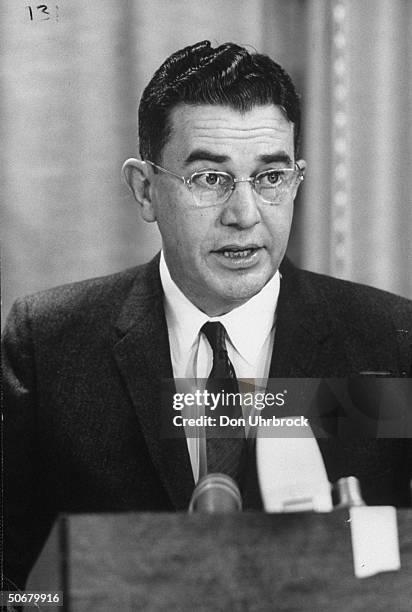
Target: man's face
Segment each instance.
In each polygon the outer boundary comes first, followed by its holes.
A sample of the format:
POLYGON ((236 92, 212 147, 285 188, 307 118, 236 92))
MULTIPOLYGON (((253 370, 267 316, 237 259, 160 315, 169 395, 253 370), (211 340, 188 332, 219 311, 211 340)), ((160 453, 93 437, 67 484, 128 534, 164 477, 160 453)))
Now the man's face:
MULTIPOLYGON (((172 278, 189 300, 210 316, 222 314, 245 302, 258 293, 276 272, 286 250, 292 220, 295 189, 278 204, 272 205, 264 202, 248 182, 239 183, 227 201, 222 204, 203 208, 195 207, 190 190, 176 178, 158 171, 151 179, 151 202, 162 238, 165 258, 172 278)), ((191 106, 182 104, 173 109, 170 117, 171 135, 163 150, 159 165, 188 178, 193 172, 206 169, 224 171, 238 178, 246 178, 284 162, 283 167, 293 167, 294 157, 293 126, 279 107, 272 105, 258 106, 243 114, 228 107, 208 105, 191 106)))

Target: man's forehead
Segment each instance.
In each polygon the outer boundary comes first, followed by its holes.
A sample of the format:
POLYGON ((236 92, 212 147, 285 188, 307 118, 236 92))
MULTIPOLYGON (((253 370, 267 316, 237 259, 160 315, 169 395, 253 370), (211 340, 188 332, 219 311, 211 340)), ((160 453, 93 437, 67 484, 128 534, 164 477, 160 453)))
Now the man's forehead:
POLYGON ((245 112, 241 112, 228 106, 214 105, 193 105, 181 104, 173 109, 170 116, 171 134, 171 139, 176 141, 186 149, 202 146, 208 146, 221 147, 243 141, 252 143, 284 148, 293 148, 293 123, 289 121, 284 110, 279 106, 272 105, 256 106, 245 112))

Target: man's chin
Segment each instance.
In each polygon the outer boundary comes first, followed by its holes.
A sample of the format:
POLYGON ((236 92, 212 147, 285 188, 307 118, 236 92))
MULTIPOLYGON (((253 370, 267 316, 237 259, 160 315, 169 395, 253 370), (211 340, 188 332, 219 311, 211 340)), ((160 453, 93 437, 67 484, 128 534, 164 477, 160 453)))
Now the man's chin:
POLYGON ((238 282, 231 285, 228 282, 220 291, 215 293, 216 297, 213 307, 221 310, 220 314, 230 311, 244 304, 260 292, 270 279, 255 279, 255 282, 251 283, 246 283, 245 280, 238 279, 238 282))
MULTIPOLYGON (((245 269, 233 270, 216 266, 208 268, 207 274, 203 269, 203 274, 191 279, 193 282, 184 289, 184 283, 178 284, 188 299, 209 316, 218 316, 242 305, 259 293, 274 275, 272 269, 265 266, 257 266, 245 269)), ((185 277, 186 283, 189 278, 185 277)))

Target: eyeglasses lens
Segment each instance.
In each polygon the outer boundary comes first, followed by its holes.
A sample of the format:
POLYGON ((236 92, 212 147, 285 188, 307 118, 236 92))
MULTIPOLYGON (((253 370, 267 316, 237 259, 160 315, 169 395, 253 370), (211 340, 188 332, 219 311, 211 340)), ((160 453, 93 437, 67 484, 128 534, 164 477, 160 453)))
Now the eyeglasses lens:
POLYGON ((199 172, 192 175, 191 180, 191 187, 194 198, 199 206, 210 206, 223 203, 227 200, 231 193, 234 184, 233 179, 229 174, 213 172, 199 172))

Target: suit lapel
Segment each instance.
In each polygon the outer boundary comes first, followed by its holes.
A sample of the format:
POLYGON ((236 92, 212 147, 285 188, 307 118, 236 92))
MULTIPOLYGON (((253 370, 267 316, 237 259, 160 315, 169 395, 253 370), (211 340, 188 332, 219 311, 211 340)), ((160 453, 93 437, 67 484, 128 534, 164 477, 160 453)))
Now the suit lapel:
POLYGON ((316 302, 316 296, 313 296, 310 287, 306 287, 299 272, 286 258, 281 266, 280 270, 282 277, 276 316, 276 328, 273 354, 269 372, 269 378, 298 377, 318 377, 323 363, 333 362, 332 355, 333 325, 321 310, 316 302))
MULTIPOLYGON (((139 275, 118 319, 117 326, 121 338, 114 347, 116 361, 128 388, 146 443, 149 453, 175 509, 183 509, 187 508, 194 485, 189 455, 185 438, 171 439, 162 436, 162 380, 173 378, 167 329, 163 305, 163 297, 158 268, 159 256, 139 270, 139 275)), ((169 386, 169 390, 174 393, 174 385, 169 386)))
MULTIPOLYGON (((344 335, 330 315, 328 303, 315 293, 313 287, 305 273, 295 268, 286 258, 280 268, 282 276, 277 312, 275 340, 269 376, 271 378, 295 377, 308 378, 319 378, 345 376, 350 374, 348 358, 342 350, 344 335)), ((359 441, 342 441, 333 436, 316 438, 330 481, 335 482, 340 476, 353 474, 353 453, 358 453, 359 441)), ((322 424, 315 405, 314 410, 316 422, 322 424)))

